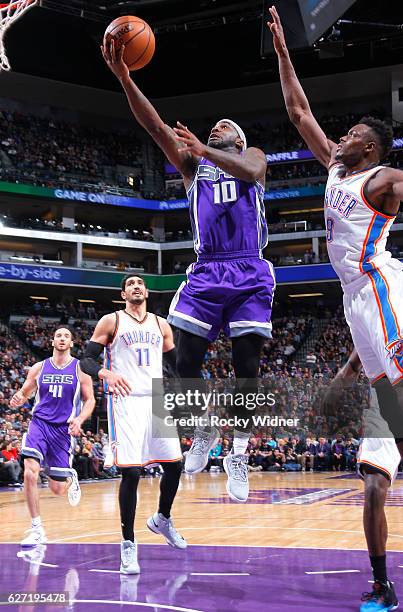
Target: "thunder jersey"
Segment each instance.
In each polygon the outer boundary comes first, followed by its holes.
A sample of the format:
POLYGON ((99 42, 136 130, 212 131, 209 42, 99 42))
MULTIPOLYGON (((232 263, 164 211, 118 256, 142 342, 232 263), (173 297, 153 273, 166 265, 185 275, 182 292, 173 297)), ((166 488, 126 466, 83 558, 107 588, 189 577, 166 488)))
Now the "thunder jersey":
POLYGON ((52 358, 44 359, 41 370, 37 380, 37 390, 33 412, 34 416, 53 424, 66 424, 72 418, 77 417, 81 410, 81 399, 79 373, 78 374, 79 361, 72 357, 70 362, 63 368, 59 368, 55 366, 52 358))
POLYGON ((343 164, 336 164, 330 168, 326 189, 324 206, 327 246, 330 261, 343 287, 369 271, 381 267, 391 258, 391 254, 385 248, 390 229, 395 217, 376 212, 367 201, 364 194, 364 188, 369 179, 377 173, 383 166, 379 166, 342 178, 344 168, 343 164))
POLYGON ((264 205, 264 187, 257 182, 251 183, 238 179, 226 173, 213 163, 203 157, 199 162, 193 182, 187 191, 194 242, 194 248, 197 255, 206 258, 222 255, 227 256, 255 256, 262 257, 262 250, 267 246, 268 236, 264 205))
MULTIPOLYGON (((123 375, 131 385, 131 396, 143 396, 152 394, 152 378, 162 379, 163 373, 162 359, 163 347, 163 336, 156 315, 148 312, 144 321, 140 323, 124 310, 116 312, 117 320, 115 333, 113 339, 105 348, 105 368, 123 375)), ((107 385, 104 390, 108 392, 107 385)))

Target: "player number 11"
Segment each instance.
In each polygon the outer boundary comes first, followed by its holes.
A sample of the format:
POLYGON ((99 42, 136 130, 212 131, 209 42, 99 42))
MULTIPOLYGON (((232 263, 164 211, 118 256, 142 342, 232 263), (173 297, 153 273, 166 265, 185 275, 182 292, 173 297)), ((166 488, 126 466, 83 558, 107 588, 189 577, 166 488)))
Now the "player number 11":
POLYGON ((148 347, 143 349, 139 348, 135 350, 138 356, 138 365, 141 366, 150 366, 150 356, 148 347))

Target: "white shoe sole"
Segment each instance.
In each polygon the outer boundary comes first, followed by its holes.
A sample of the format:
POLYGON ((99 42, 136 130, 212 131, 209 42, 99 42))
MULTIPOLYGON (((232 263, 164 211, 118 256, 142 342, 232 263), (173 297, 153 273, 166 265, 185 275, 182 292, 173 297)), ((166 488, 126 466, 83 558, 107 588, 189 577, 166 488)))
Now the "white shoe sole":
MULTIPOLYGON (((185 457, 185 462, 184 469, 185 473, 191 475, 196 474, 202 472, 205 468, 208 462, 208 457, 211 449, 218 443, 219 437, 217 437, 214 441, 209 448, 207 452, 207 459, 204 465, 200 468, 192 471, 193 470, 188 470, 186 467, 186 459, 185 457)), ((191 451, 187 451, 187 455, 189 452, 191 451)))
MULTIPOLYGON (((235 496, 230 490, 229 485, 229 479, 228 479, 227 478, 226 489, 227 493, 231 500, 232 500, 239 503, 246 503, 249 495, 249 490, 248 492, 248 496, 244 499, 240 499, 235 496)), ((225 472, 229 478, 229 475, 227 469, 226 465, 227 461, 227 457, 225 457, 223 461, 223 465, 225 472)))
POLYGON ((127 570, 121 566, 120 569, 120 573, 126 575, 136 575, 140 574, 140 567, 131 570, 127 570))

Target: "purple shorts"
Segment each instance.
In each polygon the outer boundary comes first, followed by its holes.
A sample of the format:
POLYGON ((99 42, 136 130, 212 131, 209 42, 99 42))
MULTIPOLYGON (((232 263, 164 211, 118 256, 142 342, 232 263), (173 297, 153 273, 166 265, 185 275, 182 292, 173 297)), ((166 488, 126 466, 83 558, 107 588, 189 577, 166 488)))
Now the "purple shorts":
POLYGON ((54 476, 63 478, 71 476, 71 471, 75 439, 68 433, 68 424, 56 425, 51 424, 33 416, 28 431, 23 437, 21 453, 24 457, 30 457, 38 459, 50 477, 54 476))
POLYGON ((253 333, 271 339, 271 314, 275 283, 275 278, 272 264, 266 260, 255 257, 239 259, 199 261, 191 266, 188 273, 187 281, 181 284, 171 303, 168 320, 174 326, 214 341, 221 329, 231 338, 253 333))

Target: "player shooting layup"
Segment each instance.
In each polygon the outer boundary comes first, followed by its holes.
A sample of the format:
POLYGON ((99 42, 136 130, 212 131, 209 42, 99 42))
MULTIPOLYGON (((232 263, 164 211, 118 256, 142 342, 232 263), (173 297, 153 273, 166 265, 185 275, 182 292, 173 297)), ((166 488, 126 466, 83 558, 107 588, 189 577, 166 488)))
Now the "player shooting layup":
MULTIPOLYGON (((364 118, 336 143, 328 140, 315 118, 291 62, 277 11, 273 6, 270 10, 274 22, 268 24, 273 35, 274 47, 278 56, 281 84, 289 117, 315 156, 329 171, 325 197, 325 215, 327 246, 330 260, 341 281, 344 294, 344 311, 359 359, 367 376, 376 390, 381 414, 399 445, 403 439, 403 266, 399 260, 393 259, 385 247, 390 228, 398 212, 403 195, 403 172, 380 164, 392 148, 393 136, 391 128, 382 121, 368 117, 364 118)), ((385 562, 386 529, 382 517, 383 491, 372 490, 382 510, 379 514, 381 528, 376 525, 365 525, 370 556, 375 579, 374 590, 361 610, 393 610, 397 601, 391 583, 387 580, 385 562)), ((367 438, 361 451, 360 468, 364 474, 376 471, 387 476, 385 465, 385 449, 378 438, 367 438)))
POLYGON ((174 528, 170 514, 171 508, 176 495, 182 470, 182 455, 178 437, 157 437, 153 431, 152 412, 152 381, 163 377, 162 359, 164 353, 170 366, 175 366, 176 352, 171 328, 165 320, 147 311, 146 304, 148 293, 143 278, 136 275, 130 275, 123 278, 121 295, 126 302, 126 309, 106 315, 98 322, 81 363, 83 371, 104 381, 108 407, 108 426, 114 464, 122 470, 119 500, 123 540, 121 544, 121 561, 120 572, 124 574, 138 574, 140 570, 137 559, 137 545, 134 535, 134 523, 137 499, 137 489, 141 473, 141 467, 156 463, 162 464, 164 471, 160 485, 159 510, 147 520, 147 525, 152 531, 163 535, 171 546, 182 549, 186 548, 186 542, 174 528), (104 350, 105 367, 101 368, 96 360, 104 350))
POLYGON ((23 437, 21 454, 24 458, 24 488, 28 506, 32 521, 32 527, 27 537, 20 543, 24 546, 33 546, 44 544, 47 540, 39 512, 39 497, 37 483, 41 464, 45 465, 49 480, 50 489, 57 495, 64 495, 67 491, 70 504, 74 506, 79 503, 81 494, 76 471, 71 467, 74 449, 74 437, 81 433, 81 426, 91 415, 95 405, 92 382, 91 378, 80 370, 78 360, 71 356, 70 351, 73 345, 72 335, 69 329, 63 327, 56 329, 52 344, 54 349, 51 357, 35 364, 30 369, 26 380, 22 387, 11 399, 10 406, 15 408, 23 405, 36 390, 36 395, 32 419, 27 433, 23 437))
MULTIPOLYGON (((113 40, 109 48, 103 48, 103 56, 108 66, 121 82, 134 116, 160 147, 170 161, 181 173, 188 196, 197 262, 189 268, 187 281, 178 291, 172 302, 168 321, 179 328, 177 372, 182 379, 199 379, 203 359, 209 343, 216 338, 221 328, 232 338, 232 356, 236 378, 245 381, 239 391, 246 393, 256 391, 255 381, 259 371, 260 355, 264 340, 271 337, 271 309, 275 282, 272 264, 263 259, 263 250, 267 243, 267 230, 263 201, 265 178, 267 163, 265 154, 259 149, 247 146, 245 134, 236 123, 228 119, 221 119, 212 129, 207 145, 203 144, 180 122, 174 130, 163 122, 154 108, 134 83, 123 60, 124 46, 117 53, 113 40)), ((235 429, 233 452, 225 458, 224 466, 228 475, 227 490, 233 500, 245 502, 248 496, 248 476, 246 451, 250 431, 249 427, 235 429)), ((209 451, 214 446, 219 435, 217 429, 196 429, 193 444, 186 457, 185 469, 189 473, 201 472, 207 463, 209 451)), ((253 413, 243 405, 232 409, 234 415, 249 422, 253 413)))

